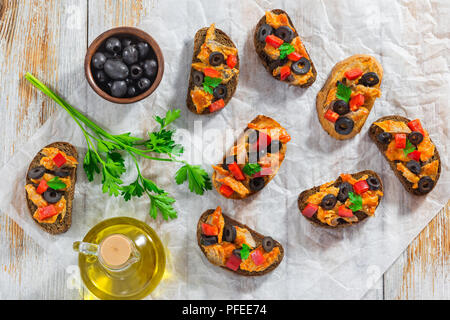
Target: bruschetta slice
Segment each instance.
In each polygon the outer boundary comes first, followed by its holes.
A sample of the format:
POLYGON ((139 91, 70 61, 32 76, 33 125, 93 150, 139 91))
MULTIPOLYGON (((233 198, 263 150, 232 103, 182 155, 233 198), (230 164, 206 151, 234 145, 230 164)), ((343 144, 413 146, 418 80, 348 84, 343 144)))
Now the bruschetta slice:
POLYGON ((419 119, 411 120, 398 115, 392 115, 383 117, 374 122, 369 129, 369 136, 383 154, 395 174, 407 191, 415 195, 426 195, 434 188, 440 176, 441 168, 441 163, 439 154, 427 131, 423 128, 419 119))
POLYGON ((220 206, 215 209, 208 210, 202 214, 198 222, 197 229, 197 238, 198 244, 203 253, 212 264, 216 265, 240 275, 247 276, 262 276, 274 270, 281 262, 284 256, 284 250, 280 243, 270 237, 266 237, 254 231, 247 226, 242 224, 222 213, 220 206))
POLYGON ((42 149, 33 159, 28 169, 26 179, 26 200, 32 218, 42 229, 51 234, 58 234, 66 232, 71 227, 72 215, 72 209, 76 179, 77 163, 77 151, 74 146, 66 142, 55 142, 42 149))
POLYGON ((213 23, 209 28, 202 28, 196 33, 194 41, 194 50, 189 81, 187 97, 186 101, 188 109, 197 114, 207 114, 215 112, 224 108, 232 97, 237 87, 239 75, 239 60, 238 51, 235 45, 228 35, 221 30, 216 28, 213 23))
POLYGON ((342 174, 334 181, 303 191, 298 198, 298 206, 302 215, 314 224, 322 227, 333 228, 343 227, 359 223, 370 216, 374 216, 376 210, 383 196, 383 186, 381 178, 374 171, 366 170, 352 174, 342 174))
POLYGON ((247 127, 232 147, 224 157, 222 163, 212 166, 214 170, 212 178, 214 186, 219 193, 225 197, 235 199, 243 199, 260 191, 271 181, 278 171, 285 157, 287 145, 291 138, 285 129, 277 122, 271 118, 263 115, 258 115, 255 119, 250 122, 247 127))
POLYGON ((280 9, 275 9, 271 11, 267 11, 257 24, 254 34, 254 46, 262 63, 268 72, 276 79, 295 86, 308 87, 312 85, 316 79, 317 73, 313 63, 305 47, 290 18, 286 12, 280 9))
POLYGON ((339 140, 343 140, 352 138, 360 132, 373 106, 376 99, 381 96, 380 86, 383 76, 383 70, 379 62, 373 57, 369 55, 354 55, 336 64, 323 87, 317 95, 316 102, 316 107, 319 120, 324 130, 332 137, 339 140))

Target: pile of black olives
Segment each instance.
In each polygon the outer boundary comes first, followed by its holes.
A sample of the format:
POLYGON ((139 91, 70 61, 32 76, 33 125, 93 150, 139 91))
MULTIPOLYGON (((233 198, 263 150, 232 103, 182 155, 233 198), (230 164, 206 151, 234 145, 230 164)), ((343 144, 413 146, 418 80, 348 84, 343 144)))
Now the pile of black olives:
POLYGON ((93 56, 91 63, 93 76, 96 83, 101 89, 112 96, 120 98, 130 97, 134 97, 149 89, 156 77, 158 69, 158 63, 154 52, 148 43, 142 41, 131 36, 124 36, 123 38, 115 37, 109 37, 93 56))

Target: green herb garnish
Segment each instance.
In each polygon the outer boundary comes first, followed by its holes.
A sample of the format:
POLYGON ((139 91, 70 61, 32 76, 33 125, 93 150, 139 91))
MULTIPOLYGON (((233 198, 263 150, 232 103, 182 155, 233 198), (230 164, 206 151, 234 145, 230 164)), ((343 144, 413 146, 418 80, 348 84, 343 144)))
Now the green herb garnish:
POLYGON ((213 94, 213 89, 217 87, 222 81, 222 79, 220 78, 215 78, 207 76, 203 78, 205 79, 204 80, 203 85, 204 91, 209 92, 207 93, 213 94))
POLYGON ((248 245, 244 243, 242 246, 240 253, 241 255, 241 259, 244 260, 248 259, 251 249, 248 245))
POLYGON ((339 99, 346 101, 348 103, 350 99, 351 93, 352 91, 350 87, 348 87, 340 82, 338 82, 337 87, 336 97, 339 99))
POLYGON ((348 207, 354 212, 362 209, 362 197, 352 192, 349 192, 349 198, 351 203, 353 204, 348 207))
POLYGON ((59 190, 64 189, 66 188, 66 184, 62 181, 58 178, 60 177, 55 177, 53 178, 47 182, 47 185, 51 188, 55 190, 59 190))
POLYGON ((243 168, 244 173, 248 174, 247 175, 251 176, 261 171, 261 166, 259 164, 255 163, 256 164, 251 163, 247 163, 243 168))
POLYGON ((280 59, 283 59, 288 55, 294 52, 295 52, 295 48, 289 43, 284 43, 278 48, 280 52, 280 59))
POLYGON ((415 146, 409 141, 409 140, 408 138, 406 142, 406 146, 403 150, 405 156, 408 156, 408 154, 416 150, 415 146))
POLYGON ((206 171, 199 166, 190 165, 186 161, 176 158, 183 153, 183 147, 173 140, 174 130, 167 129, 168 125, 180 117, 180 110, 168 110, 164 118, 157 117, 153 118, 161 125, 158 131, 149 132, 147 140, 131 136, 130 132, 118 135, 114 135, 106 131, 62 99, 31 74, 27 73, 24 77, 30 82, 66 110, 80 128, 86 140, 88 149, 83 162, 83 167, 89 181, 93 181, 95 174, 102 174, 102 192, 116 196, 121 195, 127 201, 134 197, 140 197, 145 193, 150 199, 149 215, 156 219, 159 210, 165 220, 176 218, 178 214, 173 207, 175 200, 151 180, 144 177, 141 173, 137 158, 141 157, 152 160, 180 163, 184 165, 178 170, 175 180, 179 185, 188 179, 189 189, 200 195, 206 190, 212 189, 211 181, 206 171), (120 151, 130 156, 135 165, 137 172, 137 179, 129 185, 124 185, 121 177, 126 171, 123 157, 120 151), (161 158, 148 155, 152 153, 164 154, 167 157, 161 158), (180 177, 179 171, 187 173, 185 178, 180 177))

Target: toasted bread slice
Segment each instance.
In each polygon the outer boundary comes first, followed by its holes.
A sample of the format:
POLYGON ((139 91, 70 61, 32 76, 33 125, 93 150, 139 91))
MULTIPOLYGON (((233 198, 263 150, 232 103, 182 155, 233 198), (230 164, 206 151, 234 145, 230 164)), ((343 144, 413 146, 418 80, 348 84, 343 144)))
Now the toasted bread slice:
MULTIPOLYGON (((71 186, 65 191, 64 196, 66 199, 66 213, 63 219, 61 221, 61 215, 59 215, 55 223, 50 224, 46 223, 40 223, 33 218, 33 215, 37 209, 37 206, 30 200, 26 191, 25 192, 28 207, 32 220, 36 222, 44 231, 54 235, 64 233, 70 228, 72 219, 72 210, 75 186, 77 175, 76 176, 77 167, 71 169, 69 177, 71 181, 71 186)), ((72 145, 66 142, 55 142, 44 147, 46 148, 54 147, 77 159, 78 156, 76 148, 72 145)), ((30 184, 34 182, 28 177, 28 173, 31 169, 40 165, 40 161, 44 156, 40 151, 33 159, 28 169, 26 177, 26 184, 30 184)))
MULTIPOLYGON (((201 62, 197 57, 201 49, 202 44, 205 42, 208 26, 197 31, 194 38, 194 47, 193 54, 192 63, 201 62)), ((191 70, 189 80, 186 103, 189 110, 197 114, 210 114, 209 108, 205 108, 202 113, 198 113, 195 105, 192 100, 190 92, 194 88, 193 71, 195 70, 191 65, 191 70)), ((227 90, 227 96, 223 99, 226 106, 231 99, 235 92, 237 87, 238 83, 239 74, 235 74, 226 84, 227 90)), ((221 30, 215 27, 215 40, 221 44, 232 47, 236 48, 235 44, 227 34, 221 30)), ((236 55, 237 61, 235 68, 239 70, 239 57, 240 56, 236 55)))
MULTIPOLYGON (((348 222, 343 219, 339 219, 337 226, 332 226, 319 220, 317 217, 317 212, 310 218, 303 216, 309 221, 313 224, 321 227, 328 228, 340 228, 350 226, 361 222, 365 220, 369 215, 362 211, 357 211, 353 213, 357 217, 358 221, 351 223, 348 222)), ((301 213, 308 204, 307 201, 310 196, 320 191, 320 186, 316 186, 312 188, 304 191, 299 195, 298 200, 298 206, 301 213)), ((373 171, 369 170, 365 170, 360 172, 352 174, 351 175, 354 179, 358 180, 365 175, 372 176, 376 177, 380 183, 379 191, 383 192, 383 184, 381 179, 377 173, 373 171)), ((342 181, 342 177, 338 177, 334 182, 332 186, 338 187, 342 181)), ((382 195, 378 202, 378 206, 382 199, 382 195)))
MULTIPOLYGON (((273 74, 274 66, 278 66, 278 63, 274 60, 273 60, 265 53, 264 48, 266 43, 258 40, 258 31, 261 26, 266 23, 266 16, 264 15, 259 21, 255 28, 254 35, 254 43, 255 49, 263 65, 268 72, 275 78, 280 81, 279 76, 274 77, 273 74)), ((311 65, 311 71, 312 75, 307 77, 306 82, 295 85, 304 88, 306 88, 312 85, 315 81, 317 76, 317 72, 309 54, 305 48, 309 60, 311 65)), ((296 29, 289 16, 286 12, 280 9, 275 9, 270 11, 275 14, 285 14, 287 17, 291 26, 296 29)), ((299 36, 296 30, 294 32, 294 38, 299 36)), ((283 82, 290 83, 286 80, 283 80, 283 82)))
MULTIPOLYGON (((246 270, 241 270, 240 268, 235 271, 223 266, 220 267, 231 272, 241 275, 246 276, 261 276, 269 273, 279 266, 284 256, 284 250, 281 244, 278 241, 274 240, 274 246, 279 248, 280 252, 278 260, 263 270, 258 272, 250 272, 246 270)), ((265 236, 253 230, 247 226, 237 221, 222 213, 226 225, 230 225, 248 229, 256 243, 256 247, 261 245, 262 241, 265 236)), ((197 227, 197 239, 198 245, 204 254, 213 265, 215 263, 209 259, 205 250, 201 244, 202 228, 202 223, 206 223, 208 216, 214 212, 214 209, 209 209, 202 214, 199 219, 197 227)))
MULTIPOLYGON (((333 96, 333 93, 337 85, 337 82, 345 78, 345 72, 355 68, 360 68, 364 74, 368 72, 374 72, 378 75, 379 81, 377 84, 371 87, 366 87, 369 91, 372 88, 379 90, 383 76, 383 69, 379 62, 373 57, 369 55, 357 54, 359 55, 354 55, 338 63, 334 66, 326 82, 317 95, 316 100, 316 108, 319 120, 323 128, 329 135, 338 140, 343 140, 350 139, 360 132, 368 117, 376 100, 376 96, 365 94, 364 104, 360 107, 365 107, 365 110, 360 108, 357 112, 351 112, 341 116, 349 118, 354 122, 354 126, 352 130, 349 134, 341 134, 335 131, 335 124, 325 118, 325 114, 330 107, 330 100, 329 95, 333 96), (361 112, 367 110, 368 112, 363 113, 361 112)), ((359 78, 352 80, 356 84, 359 78)), ((346 82, 351 81, 346 79, 346 82)), ((332 100, 336 99, 334 96, 332 100)))
MULTIPOLYGON (((406 124, 412 121, 402 116, 396 115, 391 115, 380 118, 374 122, 371 126, 368 133, 371 139, 377 146, 380 151, 388 162, 391 168, 399 180, 407 191, 412 194, 417 195, 423 195, 427 194, 433 190, 437 183, 439 179, 441 171, 441 162, 439 153, 435 145, 434 155, 426 162, 429 163, 436 160, 439 161, 437 177, 434 181, 434 184, 430 191, 424 194, 419 192, 418 188, 413 189, 413 183, 407 180, 403 175, 396 167, 398 161, 391 161, 386 157, 385 152, 388 147, 377 140, 377 135, 384 131, 380 127, 374 124, 374 123, 383 121, 388 120, 400 121, 406 124)), ((434 144, 430 137, 430 142, 434 144)))
MULTIPOLYGON (((243 181, 244 184, 250 192, 246 196, 242 197, 235 191, 229 198, 238 200, 240 199, 244 199, 259 192, 274 178, 278 171, 285 157, 286 152, 287 148, 287 144, 283 143, 279 151, 278 151, 282 156, 278 168, 269 175, 264 176, 264 187, 257 191, 252 191, 249 187, 249 182, 250 178, 247 176, 245 181, 243 181)), ((271 118, 263 115, 259 115, 250 122, 257 125, 261 123, 266 123, 271 125, 274 127, 282 127, 278 122, 271 118)), ((214 170, 212 178, 213 185, 219 194, 221 194, 220 191, 221 184, 217 180, 217 174, 214 170)), ((235 146, 244 142, 246 131, 250 129, 247 126, 244 131, 235 142, 234 145, 235 146)), ((229 152, 223 157, 223 164, 229 152)), ((221 164, 218 164, 219 167, 221 164)))

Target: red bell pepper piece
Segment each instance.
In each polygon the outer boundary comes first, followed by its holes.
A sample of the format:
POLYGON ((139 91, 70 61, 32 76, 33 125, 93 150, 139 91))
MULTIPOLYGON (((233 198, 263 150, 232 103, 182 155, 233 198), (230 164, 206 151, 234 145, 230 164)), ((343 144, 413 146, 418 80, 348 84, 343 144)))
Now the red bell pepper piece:
POLYGON ((227 64, 230 69, 232 69, 236 66, 237 62, 237 57, 234 55, 229 55, 227 59, 227 64))
POLYGON ((339 114, 330 109, 329 108, 325 114, 324 113, 324 118, 330 121, 331 122, 335 123, 339 117, 339 114))
POLYGON ((269 35, 265 38, 265 42, 273 47, 277 48, 281 46, 284 42, 285 41, 281 39, 274 35, 269 35))
POLYGON ((208 224, 206 223, 202 223, 202 232, 204 235, 211 236, 215 236, 219 234, 217 226, 208 224))
POLYGON ((231 172, 236 180, 241 181, 245 180, 245 176, 240 168, 236 162, 233 163, 228 165, 228 168, 231 172))
POLYGON ((406 134, 395 134, 395 144, 396 148, 400 149, 404 149, 406 146, 406 134))
POLYGON ((220 76, 220 75, 219 71, 216 70, 212 68, 204 68, 203 71, 204 75, 210 77, 215 78, 219 78, 220 76))
POLYGON ((420 158, 421 152, 417 150, 414 151, 408 154, 408 157, 413 160, 418 161, 420 161, 420 158))
POLYGON ((341 205, 338 210, 338 215, 342 217, 351 217, 353 216, 353 212, 352 210, 345 207, 345 205, 341 205))
POLYGON ((273 172, 271 167, 263 167, 259 172, 255 173, 252 177, 254 178, 266 176, 271 175, 273 172))
POLYGON ((209 110, 211 113, 219 110, 223 108, 224 108, 225 104, 223 99, 220 99, 214 102, 209 106, 209 110))
POLYGON ((38 194, 42 194, 48 189, 48 185, 46 181, 47 180, 42 179, 39 184, 36 190, 36 191, 38 194))
POLYGON ((356 182, 353 186, 354 191, 359 195, 369 190, 369 187, 367 182, 365 181, 367 180, 363 180, 356 182))
POLYGON ((228 186, 224 184, 222 184, 219 190, 221 194, 228 198, 229 197, 234 193, 234 190, 232 189, 228 186))
POLYGON ((419 119, 416 119, 411 121, 407 124, 409 128, 413 131, 417 131, 421 133, 423 134, 421 135, 425 135, 425 133, 422 127, 421 123, 419 119))
POLYGON ((349 103, 350 108, 352 111, 356 111, 360 106, 364 105, 365 99, 364 95, 360 94, 358 94, 351 98, 350 102, 349 103))
POLYGON ((288 66, 283 66, 280 70, 280 80, 282 81, 286 79, 291 73, 290 67, 288 66))
POLYGON ((308 205, 303 209, 302 214, 307 217, 310 218, 316 213, 318 209, 318 205, 310 203, 308 203, 308 205))
POLYGON ((236 271, 240 266, 241 262, 241 258, 237 257, 236 255, 232 254, 229 258, 226 263, 226 267, 234 271, 236 271))
POLYGON ((39 221, 40 220, 44 220, 58 214, 58 213, 55 206, 53 205, 49 205, 49 206, 38 208, 39 221))
POLYGON ((66 158, 60 153, 58 151, 58 154, 52 159, 56 166, 59 167, 60 167, 67 162, 66 158))
POLYGON ((260 250, 254 250, 250 255, 251 258, 255 264, 256 266, 260 265, 264 263, 265 259, 263 255, 260 250))
POLYGON ((361 76, 363 72, 362 70, 358 68, 353 68, 355 69, 347 70, 349 71, 345 72, 345 76, 348 80, 352 80, 356 79, 361 76))
POLYGON ((289 60, 296 62, 297 61, 301 59, 302 58, 302 54, 301 56, 300 54, 296 52, 293 52, 291 53, 287 56, 289 60))

